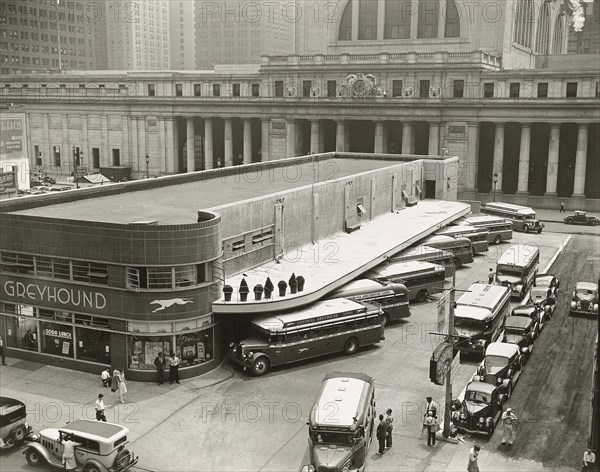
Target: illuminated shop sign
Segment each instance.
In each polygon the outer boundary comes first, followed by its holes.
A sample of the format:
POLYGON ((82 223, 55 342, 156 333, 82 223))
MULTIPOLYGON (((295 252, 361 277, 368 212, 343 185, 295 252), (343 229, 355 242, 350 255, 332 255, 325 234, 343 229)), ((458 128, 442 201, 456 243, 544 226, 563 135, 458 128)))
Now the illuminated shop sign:
POLYGON ((8 280, 3 285, 3 290, 6 295, 10 297, 24 299, 29 302, 48 303, 58 304, 73 307, 89 308, 98 310, 102 310, 107 306, 107 302, 106 298, 103 294, 89 290, 85 290, 73 288, 62 288, 33 283, 24 283, 8 280))
POLYGON ((49 328, 45 328, 44 332, 46 336, 50 336, 68 339, 72 339, 72 333, 68 331, 63 331, 49 328))

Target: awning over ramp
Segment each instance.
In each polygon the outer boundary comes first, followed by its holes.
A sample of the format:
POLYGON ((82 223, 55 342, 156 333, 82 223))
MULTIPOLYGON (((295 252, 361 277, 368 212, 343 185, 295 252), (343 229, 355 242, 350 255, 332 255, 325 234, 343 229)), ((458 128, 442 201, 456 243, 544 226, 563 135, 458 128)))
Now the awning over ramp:
POLYGON ((362 225, 361 229, 350 234, 338 233, 288 254, 279 262, 272 261, 252 270, 244 271, 250 292, 247 302, 239 301, 238 289, 244 275, 240 274, 226 279, 226 284, 231 285, 234 291, 231 301, 227 302, 222 298, 212 303, 213 313, 246 314, 251 315, 274 312, 291 309, 312 303, 376 266, 388 258, 460 217, 470 213, 470 205, 459 202, 424 200, 415 206, 381 216, 362 225), (286 296, 280 297, 277 286, 278 282, 283 280, 287 283, 292 273, 303 276, 306 281, 303 291, 292 295, 288 286, 286 296), (269 276, 275 287, 272 298, 255 301, 252 289, 257 284, 263 284, 269 276))

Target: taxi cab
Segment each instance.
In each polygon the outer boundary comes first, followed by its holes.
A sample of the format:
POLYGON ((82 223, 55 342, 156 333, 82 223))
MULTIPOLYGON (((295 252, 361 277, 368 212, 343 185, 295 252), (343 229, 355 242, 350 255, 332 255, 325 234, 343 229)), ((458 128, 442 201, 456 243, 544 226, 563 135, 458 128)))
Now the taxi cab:
POLYGON ((138 462, 138 458, 126 448, 128 441, 128 428, 112 423, 81 419, 72 422, 59 429, 53 428, 47 428, 40 431, 37 441, 28 443, 24 451, 28 464, 38 466, 51 466, 64 469, 62 461, 65 440, 69 439, 78 444, 75 448, 75 458, 78 471, 93 472, 126 472, 138 462))

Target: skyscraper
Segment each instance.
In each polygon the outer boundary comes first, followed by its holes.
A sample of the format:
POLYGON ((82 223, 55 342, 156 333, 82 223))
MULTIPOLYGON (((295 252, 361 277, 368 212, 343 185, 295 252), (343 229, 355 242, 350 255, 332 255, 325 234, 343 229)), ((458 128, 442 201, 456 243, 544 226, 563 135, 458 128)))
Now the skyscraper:
POLYGON ((97 69, 106 67, 102 49, 98 44, 98 36, 104 26, 99 20, 102 10, 93 2, 84 2, 48 0, 34 0, 24 1, 11 0, 0 3, 0 74, 5 75, 21 72, 68 69, 97 69))
POLYGON ((105 6, 107 42, 108 68, 120 70, 153 70, 170 69, 169 32, 169 9, 167 0, 148 0, 132 2, 125 2, 118 0, 107 0, 105 6))
POLYGON ((191 70, 195 69, 196 59, 195 26, 196 8, 196 4, 195 0, 173 0, 169 2, 169 16, 170 68, 174 70, 191 70))

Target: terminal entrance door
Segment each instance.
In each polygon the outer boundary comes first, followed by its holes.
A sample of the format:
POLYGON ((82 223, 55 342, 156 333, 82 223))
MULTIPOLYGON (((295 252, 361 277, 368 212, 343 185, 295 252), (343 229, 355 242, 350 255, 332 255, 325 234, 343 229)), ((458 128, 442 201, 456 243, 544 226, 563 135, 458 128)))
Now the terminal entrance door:
POLYGON ((436 195, 436 181, 434 180, 426 180, 425 183, 425 198, 428 199, 435 199, 436 195))

